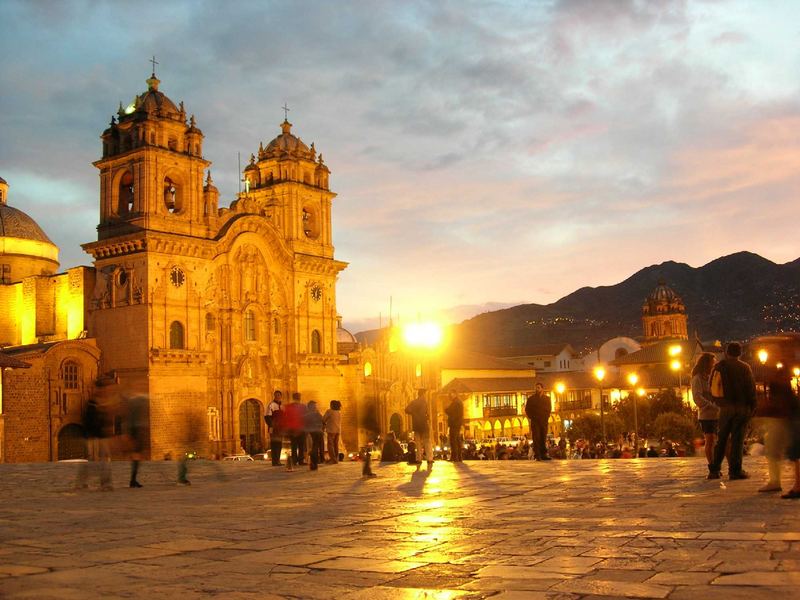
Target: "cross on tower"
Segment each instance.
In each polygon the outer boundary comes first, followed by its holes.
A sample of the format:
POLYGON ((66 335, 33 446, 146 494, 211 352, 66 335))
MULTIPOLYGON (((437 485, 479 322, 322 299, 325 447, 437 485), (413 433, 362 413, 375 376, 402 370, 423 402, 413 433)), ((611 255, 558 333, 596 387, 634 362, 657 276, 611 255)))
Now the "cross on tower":
POLYGON ((286 102, 285 102, 283 107, 281 108, 284 110, 285 114, 285 121, 288 121, 288 113, 290 110, 288 107, 286 102))
POLYGON ((154 77, 155 75, 155 66, 160 63, 156 61, 154 54, 152 58, 149 62, 153 63, 152 64, 152 71, 154 77))

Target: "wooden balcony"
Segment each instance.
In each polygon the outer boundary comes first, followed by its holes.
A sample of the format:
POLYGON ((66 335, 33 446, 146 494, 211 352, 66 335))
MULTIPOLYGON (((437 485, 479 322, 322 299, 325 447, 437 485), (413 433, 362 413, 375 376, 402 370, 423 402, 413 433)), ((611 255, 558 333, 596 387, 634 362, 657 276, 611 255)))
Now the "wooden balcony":
POLYGON ((491 417, 518 416, 517 409, 515 406, 507 406, 491 407, 483 406, 483 414, 484 418, 491 417))

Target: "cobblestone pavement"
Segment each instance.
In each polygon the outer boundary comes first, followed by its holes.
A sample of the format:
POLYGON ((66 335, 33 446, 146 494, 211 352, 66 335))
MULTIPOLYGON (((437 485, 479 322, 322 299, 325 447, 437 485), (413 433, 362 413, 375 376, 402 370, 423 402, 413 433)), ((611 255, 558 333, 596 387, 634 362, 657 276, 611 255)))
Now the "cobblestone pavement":
MULTIPOLYGON (((748 481, 705 481, 705 462, 697 458, 590 461, 436 463, 430 472, 401 464, 376 466, 377 479, 363 480, 357 463, 326 466, 318 471, 273 469, 266 463, 191 463, 189 488, 174 484, 175 463, 142 463, 142 489, 73 490, 75 464, 0 465, 0 596, 7 598, 334 598, 341 599, 456 598, 535 599, 616 598, 720 599, 794 597, 800 580, 800 502, 756 492, 766 467, 762 459, 747 459, 746 466, 755 476, 748 481)), ((114 480, 118 485, 127 482, 127 464, 114 463, 114 480)))

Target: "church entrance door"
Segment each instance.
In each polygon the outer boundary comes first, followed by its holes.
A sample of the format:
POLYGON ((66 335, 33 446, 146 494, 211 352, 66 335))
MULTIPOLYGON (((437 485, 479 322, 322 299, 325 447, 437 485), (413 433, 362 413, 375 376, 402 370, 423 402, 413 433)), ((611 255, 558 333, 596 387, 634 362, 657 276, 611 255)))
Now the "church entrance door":
POLYGON ((400 435, 402 431, 402 417, 397 413, 393 413, 390 418, 389 429, 394 432, 396 436, 400 435))
POLYGON ((239 430, 241 446, 247 454, 252 454, 259 453, 264 450, 261 431, 262 413, 261 403, 257 400, 253 399, 247 399, 240 405, 239 414, 239 430))
POLYGON ((65 460, 87 458, 86 441, 83 428, 77 424, 68 424, 59 431, 58 438, 58 460, 65 460))

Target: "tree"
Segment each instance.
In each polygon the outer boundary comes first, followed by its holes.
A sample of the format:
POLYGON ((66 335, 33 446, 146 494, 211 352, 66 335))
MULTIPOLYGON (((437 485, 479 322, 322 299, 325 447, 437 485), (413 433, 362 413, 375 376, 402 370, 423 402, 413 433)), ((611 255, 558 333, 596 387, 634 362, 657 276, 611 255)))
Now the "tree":
MULTIPOLYGON (((575 417, 567 430, 567 434, 570 440, 584 439, 594 442, 602 440, 602 426, 599 414, 588 412, 575 417)), ((622 420, 615 413, 611 412, 605 415, 606 434, 607 440, 614 440, 622 433, 624 429, 622 420)))
POLYGON ((690 443, 693 438, 698 434, 697 425, 694 419, 689 418, 684 415, 673 412, 667 412, 659 415, 655 420, 653 426, 653 433, 655 437, 668 439, 669 440, 684 443, 690 443))
POLYGON ((666 413, 675 413, 689 417, 693 416, 691 410, 683 401, 673 389, 661 389, 658 393, 651 396, 650 407, 652 417, 656 418, 660 415, 666 413))

